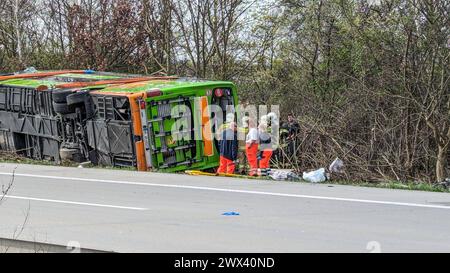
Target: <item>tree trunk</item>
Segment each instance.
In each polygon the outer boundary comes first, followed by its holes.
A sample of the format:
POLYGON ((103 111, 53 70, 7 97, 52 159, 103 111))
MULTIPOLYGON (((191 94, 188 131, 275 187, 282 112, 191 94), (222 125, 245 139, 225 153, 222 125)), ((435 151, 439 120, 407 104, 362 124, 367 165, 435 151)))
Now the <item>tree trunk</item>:
POLYGON ((20 65, 24 64, 23 63, 22 50, 22 44, 20 28, 19 15, 19 0, 16 0, 15 3, 14 10, 14 14, 15 32, 17 43, 17 56, 19 60, 20 65))
POLYGON ((443 182, 446 178, 446 172, 448 145, 446 146, 440 146, 438 147, 438 151, 436 165, 436 176, 437 182, 443 182))

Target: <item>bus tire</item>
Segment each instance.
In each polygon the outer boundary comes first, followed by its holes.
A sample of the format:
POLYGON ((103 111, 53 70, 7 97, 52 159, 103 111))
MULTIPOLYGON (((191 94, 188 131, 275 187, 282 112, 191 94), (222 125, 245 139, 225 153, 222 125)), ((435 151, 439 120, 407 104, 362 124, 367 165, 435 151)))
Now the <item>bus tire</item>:
POLYGON ((62 115, 73 113, 74 113, 74 109, 66 103, 59 103, 53 102, 53 107, 55 112, 62 115))
POLYGON ((53 102, 58 103, 66 103, 67 101, 67 97, 75 91, 71 90, 57 89, 52 92, 52 98, 53 102))
POLYGON ((85 91, 81 91, 68 95, 67 98, 67 103, 68 105, 72 105, 76 104, 83 103, 89 98, 89 92, 85 91))

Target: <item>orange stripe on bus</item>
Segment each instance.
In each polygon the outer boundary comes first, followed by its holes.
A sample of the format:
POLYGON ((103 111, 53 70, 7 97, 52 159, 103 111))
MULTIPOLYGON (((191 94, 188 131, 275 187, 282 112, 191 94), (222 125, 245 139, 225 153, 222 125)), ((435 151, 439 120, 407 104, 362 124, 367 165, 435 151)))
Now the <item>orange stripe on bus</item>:
POLYGON ((140 109, 139 100, 144 100, 146 97, 146 93, 139 93, 133 94, 128 96, 130 104, 131 112, 132 116, 133 130, 135 136, 139 136, 141 140, 135 142, 136 155, 137 163, 137 167, 138 171, 147 171, 147 164, 145 154, 145 147, 143 139, 142 120, 141 122, 140 109))
POLYGON ((0 81, 3 81, 13 79, 20 79, 37 78, 41 78, 55 76, 65 74, 84 74, 87 72, 84 70, 61 70, 63 71, 44 72, 28 73, 24 74, 20 74, 5 76, 0 76, 0 81))
POLYGON ((56 88, 62 88, 66 89, 71 88, 77 88, 92 87, 101 85, 120 84, 125 84, 141 82, 147 81, 164 80, 173 80, 178 78, 176 77, 141 77, 137 78, 119 79, 97 81, 95 82, 84 82, 68 83, 56 85, 56 88))
POLYGON ((202 127, 202 132, 204 147, 204 155, 207 156, 212 156, 214 155, 213 146, 213 136, 210 122, 210 118, 208 108, 208 97, 204 96, 200 99, 202 127))

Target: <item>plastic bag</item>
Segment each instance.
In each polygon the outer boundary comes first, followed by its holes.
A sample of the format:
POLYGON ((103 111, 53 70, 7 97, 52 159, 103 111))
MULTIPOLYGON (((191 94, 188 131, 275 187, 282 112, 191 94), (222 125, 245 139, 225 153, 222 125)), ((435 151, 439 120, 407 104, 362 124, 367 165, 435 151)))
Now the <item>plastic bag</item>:
POLYGON ((269 172, 269 175, 272 179, 280 181, 297 181, 301 179, 292 171, 288 170, 273 170, 269 172))
POLYGON ((329 169, 331 173, 341 174, 344 173, 344 163, 341 159, 337 158, 336 158, 330 166, 329 169))
POLYGON ((313 183, 320 183, 326 181, 327 177, 326 178, 325 168, 320 168, 320 169, 310 172, 304 172, 303 175, 303 180, 313 183))

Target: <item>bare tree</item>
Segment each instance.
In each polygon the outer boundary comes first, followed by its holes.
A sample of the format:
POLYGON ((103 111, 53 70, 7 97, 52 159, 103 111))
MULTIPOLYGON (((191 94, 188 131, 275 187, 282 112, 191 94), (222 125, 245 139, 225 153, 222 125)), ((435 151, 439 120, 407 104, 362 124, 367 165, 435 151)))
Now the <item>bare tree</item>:
POLYGON ((17 167, 13 169, 10 181, 9 181, 6 185, 2 184, 2 187, 0 199, 0 205, 6 197, 8 193, 12 188, 14 183, 15 177, 15 172, 17 168, 17 167))
MULTIPOLYGON (((17 168, 17 167, 13 169, 10 179, 6 185, 2 184, 2 188, 0 198, 0 205, 2 205, 3 201, 8 198, 8 193, 11 191, 14 184, 15 178, 15 172, 17 168)), ((21 225, 17 226, 14 231, 11 239, 13 240, 17 240, 22 234, 24 230, 29 219, 30 211, 30 203, 28 203, 28 205, 27 209, 24 213, 24 219, 21 225)), ((11 246, 9 245, 3 245, 4 249, 4 252, 8 252, 11 246)), ((1 237, 0 239, 0 243, 3 243, 2 242, 1 237)))
MULTIPOLYGON (((173 4, 172 0, 144 0, 142 13, 144 22, 144 27, 146 35, 146 43, 151 62, 149 66, 158 72, 169 74, 176 70, 171 66, 175 65, 174 53, 173 51, 174 43, 172 19, 173 15, 173 4)), ((144 65, 147 74, 149 69, 147 65, 144 65)))
POLYGON ((178 58, 181 62, 186 61, 186 68, 190 70, 193 75, 203 78, 209 77, 213 78, 230 79, 232 74, 231 72, 236 56, 240 55, 239 48, 239 43, 241 38, 238 32, 242 32, 244 23, 243 16, 246 12, 256 1, 234 0, 216 0, 212 1, 206 0, 182 0, 175 3, 173 12, 174 16, 174 27, 176 31, 177 41, 178 58))
POLYGON ((12 60, 16 67, 22 67, 27 64, 27 59, 24 55, 31 50, 29 39, 33 34, 34 30, 33 19, 37 12, 37 6, 35 1, 25 0, 6 0, 1 2, 2 7, 0 11, 0 44, 3 48, 5 57, 12 60))
POLYGON ((440 182, 444 181, 447 175, 447 157, 450 149, 450 74, 448 69, 450 66, 450 51, 448 43, 448 38, 450 34, 450 30, 448 26, 450 25, 449 12, 450 4, 443 1, 411 1, 408 10, 412 16, 405 28, 408 36, 405 57, 405 68, 404 77, 408 98, 413 101, 419 110, 422 117, 432 132, 433 139, 436 147, 435 166, 435 171, 436 181, 440 182))

